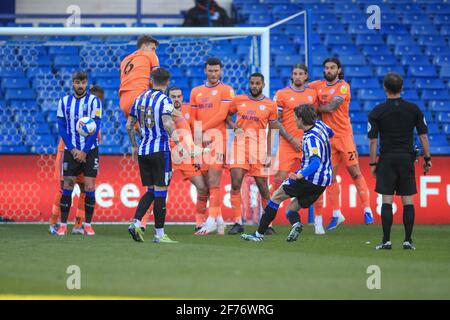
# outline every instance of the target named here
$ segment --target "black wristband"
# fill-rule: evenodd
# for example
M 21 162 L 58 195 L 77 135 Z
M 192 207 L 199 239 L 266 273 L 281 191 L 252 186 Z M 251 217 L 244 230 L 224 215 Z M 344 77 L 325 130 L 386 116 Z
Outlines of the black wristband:
M 369 166 L 376 166 L 377 164 L 377 162 L 373 162 L 375 163 L 369 163 Z
M 431 161 L 431 157 L 424 157 L 424 161 L 427 163 Z

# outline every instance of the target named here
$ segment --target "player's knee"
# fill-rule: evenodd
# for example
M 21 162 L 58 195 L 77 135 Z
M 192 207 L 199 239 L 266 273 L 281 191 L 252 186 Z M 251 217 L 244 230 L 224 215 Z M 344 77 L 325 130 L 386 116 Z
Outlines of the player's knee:
M 354 173 L 352 174 L 352 173 L 350 174 L 352 179 L 354 180 L 358 180 L 358 179 L 362 178 L 362 177 L 361 173 Z

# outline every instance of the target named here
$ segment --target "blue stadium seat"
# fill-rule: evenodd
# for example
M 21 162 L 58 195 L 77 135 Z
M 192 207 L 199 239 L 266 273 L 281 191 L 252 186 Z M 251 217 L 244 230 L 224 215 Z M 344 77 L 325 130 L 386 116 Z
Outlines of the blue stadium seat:
M 432 21 L 425 15 L 421 12 L 419 13 L 405 13 L 403 16 L 402 20 L 403 24 L 410 25 L 413 27 L 419 25 L 427 25 L 431 24 Z M 398 15 L 397 18 L 398 20 Z
M 13 110 L 17 110 L 34 111 L 38 111 L 39 108 L 38 105 L 35 100 L 10 100 L 9 108 Z
M 56 144 L 56 140 L 54 136 L 52 135 L 25 135 L 25 145 L 30 146 L 45 146 L 43 147 L 51 146 L 55 146 Z
M 362 111 L 364 111 L 368 113 L 373 110 L 373 108 L 377 105 L 383 101 L 379 101 L 373 100 L 372 101 L 368 100 L 363 103 Z
M 317 28 L 317 32 L 327 35 L 330 34 L 341 34 L 345 33 L 345 30 L 343 25 L 341 24 L 336 24 L 325 23 L 321 24 L 318 24 Z
M 50 129 L 47 123 L 46 123 L 40 122 L 42 123 L 23 123 L 19 126 L 23 134 L 28 135 L 26 134 L 39 135 L 50 135 Z
M 438 79 L 430 78 L 420 78 L 416 79 L 416 84 L 417 88 L 422 89 L 445 89 L 445 85 L 442 80 Z
M 450 79 L 450 66 L 445 66 L 440 69 L 440 71 L 439 76 L 444 79 Z
M 120 79 L 118 78 L 100 78 L 95 81 L 96 85 L 97 85 L 101 86 L 104 90 L 109 89 L 118 89 L 120 86 Z M 172 70 L 171 71 L 172 73 Z
M 426 65 L 430 63 L 429 59 L 427 56 L 423 55 L 404 55 L 401 60 L 402 64 L 406 66 L 409 65 Z
M 379 55 L 388 55 L 392 54 L 392 53 L 386 45 L 364 45 L 362 51 L 366 56 Z
M 376 89 L 381 87 L 381 86 L 378 80 L 374 78 L 369 77 L 367 78 L 363 77 L 365 78 L 353 78 L 350 84 L 352 89 L 362 89 L 369 88 Z
M 407 3 L 394 3 L 393 6 L 395 12 L 400 14 L 403 13 L 420 13 L 422 12 L 422 8 L 421 5 L 417 4 Z
M 420 47 L 414 44 L 397 44 L 399 45 L 395 45 L 394 53 L 398 56 L 409 55 L 421 55 L 422 53 Z
M 426 7 L 426 12 L 429 14 L 450 14 L 450 6 L 448 3 L 444 3 L 440 2 L 442 3 L 436 3 L 428 4 Z
M 265 26 L 270 25 L 273 21 L 272 17 L 268 15 L 267 16 L 267 12 L 263 14 L 250 14 L 248 19 L 248 23 L 257 26 Z
M 450 24 L 446 25 L 442 25 L 440 29 L 440 34 L 444 36 L 449 36 L 450 34 Z
M 369 140 L 367 136 L 367 134 L 354 134 L 354 141 L 357 146 L 362 146 L 367 145 L 369 144 Z
M 426 46 L 441 46 L 446 44 L 446 40 L 444 36 L 436 34 L 431 34 L 433 35 L 419 35 L 417 38 L 417 42 L 419 45 Z
M 347 55 L 360 55 L 361 53 L 359 49 L 356 45 L 350 44 L 352 45 L 340 45 L 334 46 L 332 47 L 332 51 L 334 55 L 339 57 L 343 57 Z M 326 55 L 328 55 L 328 52 L 326 52 Z
M 359 100 L 367 100 L 384 101 L 385 99 L 385 95 L 383 90 L 381 89 L 359 89 L 357 95 Z
M 120 76 L 119 70 L 94 70 L 96 71 L 92 71 L 90 75 L 92 79 L 93 78 L 96 78 L 97 80 L 100 78 L 119 78 Z
M 291 55 L 298 54 L 298 48 L 297 50 L 296 46 L 290 46 L 283 44 L 279 44 L 277 45 L 271 46 L 271 54 L 278 55 L 282 54 L 286 54 Z M 248 54 L 249 50 L 249 48 L 244 47 L 240 47 L 237 49 L 241 48 L 245 49 L 245 54 Z
M 425 54 L 429 56 L 440 55 L 450 55 L 450 47 L 447 45 L 441 45 L 437 46 L 432 46 L 426 47 L 425 52 Z
M 68 67 L 79 67 L 81 60 L 79 56 L 75 55 L 55 55 L 53 60 L 55 68 Z
M 436 34 L 437 32 L 437 30 L 435 26 L 431 24 L 415 24 L 411 26 L 411 34 L 416 35 L 429 35 Z
M 5 94 L 5 98 L 8 100 L 13 100 L 11 99 L 20 100 L 28 100 L 33 99 L 37 96 L 36 95 L 33 89 L 8 89 Z
M 433 23 L 436 25 L 449 25 L 450 23 L 450 17 L 448 14 L 444 14 L 438 13 L 440 14 L 435 14 L 433 19 Z
M 356 36 L 356 44 L 360 46 L 369 45 L 383 45 L 386 43 L 385 42 L 381 34 L 361 34 Z
M 0 70 L 0 77 L 5 78 L 21 78 L 25 77 L 24 71 L 22 69 L 16 68 L 1 67 Z
M 40 154 L 55 154 L 57 150 L 57 147 L 54 145 L 35 145 L 37 146 L 32 146 L 30 147 L 30 151 L 31 153 Z
M 99 153 L 108 155 L 111 154 L 122 154 L 122 147 L 118 145 L 110 146 L 108 146 L 100 144 L 99 149 Z
M 430 65 L 425 65 L 421 66 L 410 66 L 408 69 L 408 73 L 410 76 L 417 77 L 437 77 L 436 69 L 434 66 Z
M 274 61 L 276 66 L 291 66 L 294 64 L 300 62 L 298 61 L 299 57 L 296 55 L 277 55 Z
M 373 75 L 372 68 L 368 66 L 355 66 L 353 67 L 346 67 L 344 70 L 345 75 L 349 77 L 356 78 L 363 78 L 372 77 Z
M 422 91 L 422 93 L 421 98 L 424 100 L 445 100 L 449 101 L 449 105 L 450 103 L 450 97 L 449 93 L 447 89 L 426 89 Z M 450 105 L 449 107 L 450 110 Z
M 319 23 L 323 22 L 327 23 L 331 23 L 336 24 L 334 23 L 339 23 L 339 21 L 337 17 L 338 16 L 333 13 L 325 12 L 323 10 L 321 11 L 317 11 L 312 13 L 311 18 L 312 21 Z
M 24 154 L 29 153 L 29 148 L 25 146 L 21 145 L 10 146 L 0 145 L 0 154 Z
M 405 71 L 403 67 L 398 65 L 394 65 L 390 66 L 380 66 L 375 69 L 375 74 L 380 77 L 384 77 L 387 73 L 391 72 L 395 72 L 403 76 L 405 75 Z
M 356 55 L 344 55 L 340 56 L 340 60 L 343 65 L 346 66 L 361 66 L 366 65 L 366 60 L 364 55 L 358 54 L 354 54 Z
M 325 43 L 329 46 L 349 44 L 353 44 L 353 42 L 350 36 L 346 34 L 343 34 L 339 35 L 326 35 L 325 38 Z
M 450 111 L 443 111 L 445 112 L 440 112 L 436 114 L 436 120 L 442 123 L 450 123 Z
M 433 135 L 428 135 L 429 141 L 430 141 L 430 145 L 439 146 L 448 146 L 449 144 L 446 135 L 442 135 L 437 134 Z
M 1 80 L 1 85 L 3 89 L 22 89 L 29 88 L 29 82 L 27 79 L 21 78 L 5 78 Z
M 440 55 L 436 55 L 433 60 L 433 63 L 438 66 L 450 66 L 450 54 Z
M 100 27 L 107 28 L 123 28 L 127 27 L 126 23 L 101 23 Z
M 352 124 L 354 134 L 367 134 L 367 123 L 354 123 L 356 124 Z
M 410 100 L 408 101 L 415 100 L 419 100 L 419 97 L 416 90 L 412 89 L 414 90 L 404 90 L 402 94 L 402 97 L 406 100 Z
M 431 154 L 448 155 L 450 155 L 450 146 L 436 146 L 430 145 L 430 150 Z
M 368 29 L 366 25 L 367 24 L 359 23 L 360 22 L 353 23 L 353 22 L 348 24 L 348 31 L 346 31 L 350 34 L 358 34 L 356 35 L 365 34 L 373 34 L 373 30 Z
M 375 66 L 390 66 L 397 65 L 397 61 L 395 57 L 396 56 L 390 55 L 373 55 L 375 56 L 371 56 L 370 59 L 371 63 Z
M 441 132 L 440 128 L 439 130 L 439 125 L 436 123 L 429 123 L 427 124 L 428 130 L 428 134 L 433 135 L 440 134 Z
M 79 54 L 78 47 L 76 46 L 50 46 L 48 50 L 48 53 L 51 55 L 77 55 Z
M 390 34 L 387 36 L 386 43 L 389 45 L 407 45 L 411 46 L 416 44 L 415 43 L 414 39 L 411 35 L 407 34 Z
M 367 123 L 368 119 L 368 116 L 366 112 L 349 112 L 350 120 L 351 118 L 352 123 Z
M 450 124 L 447 124 L 443 125 L 442 129 L 443 133 L 448 134 L 446 135 L 450 135 Z

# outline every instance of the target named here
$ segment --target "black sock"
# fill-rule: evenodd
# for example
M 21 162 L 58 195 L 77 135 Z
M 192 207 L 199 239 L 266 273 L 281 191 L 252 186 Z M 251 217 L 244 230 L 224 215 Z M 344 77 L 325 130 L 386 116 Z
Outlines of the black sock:
M 414 205 L 404 205 L 403 208 L 403 221 L 405 232 L 405 241 L 413 242 L 411 238 L 414 224 L 415 213 L 415 210 Z
M 67 223 L 68 218 L 70 210 L 72 203 L 72 191 L 74 190 L 63 189 L 63 194 L 61 198 L 60 204 L 61 214 L 61 223 Z
M 298 222 L 302 222 L 301 221 L 299 213 L 300 212 L 294 211 L 288 210 L 290 211 L 286 211 L 286 216 L 288 219 L 291 225 L 293 225 Z
M 384 203 L 382 204 L 381 213 L 383 232 L 383 242 L 390 241 L 390 236 L 391 228 L 393 221 L 392 204 L 388 204 Z
M 268 203 L 260 220 L 258 228 L 258 233 L 262 235 L 264 235 L 270 223 L 275 219 L 277 211 L 280 205 L 275 203 L 270 200 Z
M 90 224 L 92 220 L 94 211 L 95 203 L 95 193 L 94 191 L 92 192 L 86 192 L 85 203 L 85 221 Z
M 154 190 L 152 189 L 148 189 L 146 193 L 142 196 L 140 200 L 137 208 L 135 214 L 134 219 L 136 219 L 140 221 L 146 213 L 154 200 Z
M 155 229 L 159 229 L 164 228 L 165 219 L 166 211 L 166 201 L 167 191 L 155 191 L 154 215 L 155 223 Z

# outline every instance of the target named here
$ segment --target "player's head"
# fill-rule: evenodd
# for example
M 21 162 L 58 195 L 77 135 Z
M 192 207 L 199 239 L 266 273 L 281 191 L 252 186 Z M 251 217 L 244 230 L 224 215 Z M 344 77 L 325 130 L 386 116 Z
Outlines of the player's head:
M 221 75 L 222 67 L 223 66 L 221 60 L 217 58 L 208 58 L 206 62 L 205 63 L 205 73 L 207 77 L 208 83 L 209 81 L 212 85 L 213 84 L 217 83 L 220 79 Z
M 91 85 L 90 88 L 90 93 L 96 96 L 102 101 L 104 100 L 104 91 L 102 87 L 98 85 Z
M 78 96 L 83 96 L 86 92 L 87 87 L 88 77 L 86 73 L 81 71 L 76 71 L 72 76 L 72 81 L 74 93 Z
M 295 118 L 297 127 L 300 129 L 304 130 L 314 125 L 317 118 L 317 115 L 315 110 L 313 106 L 309 104 L 305 104 L 299 106 L 294 109 Z
M 308 69 L 306 65 L 302 64 L 294 64 L 291 71 L 291 81 L 293 85 L 299 87 L 305 84 L 308 80 Z
M 172 100 L 173 106 L 177 109 L 179 109 L 181 106 L 183 102 L 183 94 L 181 88 L 177 87 L 178 86 L 173 86 L 168 89 L 168 95 L 171 100 Z
M 403 79 L 400 74 L 393 72 L 391 72 L 386 74 L 383 81 L 384 89 L 387 94 L 394 95 L 400 94 L 403 88 Z
M 159 42 L 155 39 L 152 37 L 148 35 L 143 35 L 139 37 L 137 41 L 137 48 L 146 51 L 155 51 L 159 44 Z
M 170 74 L 166 69 L 162 68 L 157 68 L 151 72 L 151 79 L 153 84 L 153 88 L 158 90 L 165 91 L 169 83 L 170 78 Z
M 324 60 L 323 64 L 324 78 L 329 82 L 335 81 L 337 78 L 341 79 L 345 78 L 342 70 L 341 63 L 339 59 L 334 57 L 332 57 Z
M 264 77 L 261 73 L 252 73 L 250 77 L 250 92 L 252 96 L 256 98 L 257 97 L 261 95 L 264 87 L 265 86 Z

